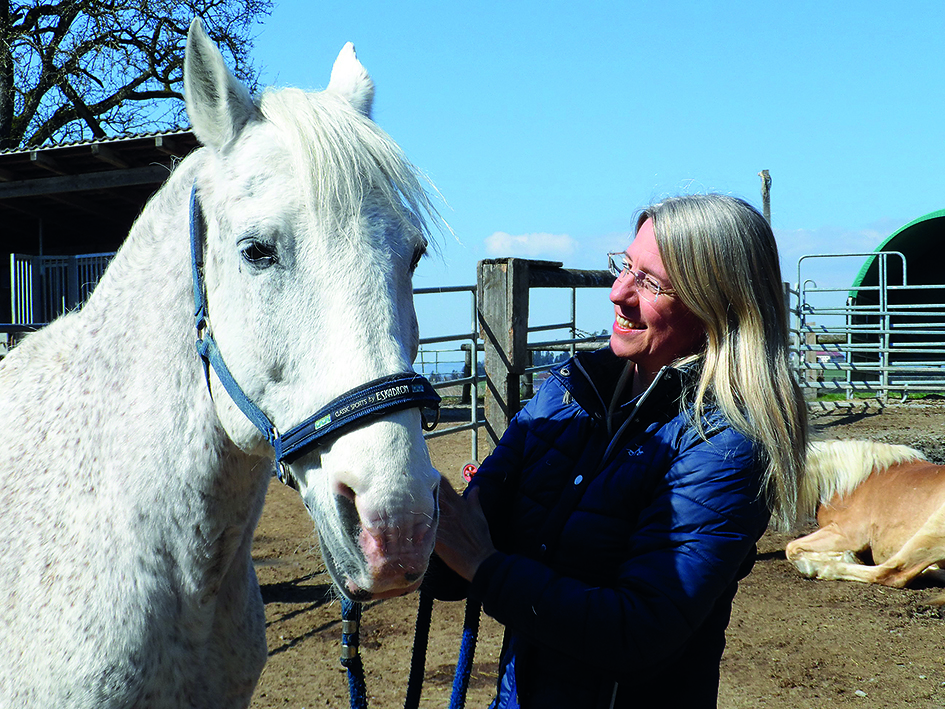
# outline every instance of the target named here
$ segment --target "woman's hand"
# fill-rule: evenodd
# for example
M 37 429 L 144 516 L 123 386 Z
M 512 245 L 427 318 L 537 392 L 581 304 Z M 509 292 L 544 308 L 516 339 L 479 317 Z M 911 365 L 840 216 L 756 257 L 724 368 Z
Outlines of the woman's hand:
M 440 512 L 435 551 L 442 561 L 466 580 L 471 581 L 482 562 L 496 551 L 492 543 L 487 521 L 478 501 L 478 489 L 474 487 L 466 498 L 461 497 L 444 477 L 441 477 L 439 492 L 439 506 Z

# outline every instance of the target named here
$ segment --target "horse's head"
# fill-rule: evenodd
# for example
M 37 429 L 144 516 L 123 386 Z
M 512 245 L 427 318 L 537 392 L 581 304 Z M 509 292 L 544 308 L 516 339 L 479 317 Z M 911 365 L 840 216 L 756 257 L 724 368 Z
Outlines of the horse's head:
M 281 432 L 290 429 L 342 393 L 377 378 L 410 370 L 418 347 L 418 328 L 412 300 L 412 273 L 426 246 L 424 212 L 430 205 L 414 171 L 391 140 L 369 118 L 374 86 L 349 44 L 341 51 L 326 91 L 311 94 L 293 90 L 266 93 L 258 104 L 226 68 L 222 57 L 195 20 L 189 35 L 185 65 L 186 107 L 204 155 L 197 170 L 196 191 L 206 220 L 205 277 L 210 328 L 234 380 Z M 343 593 L 354 598 L 400 595 L 418 586 L 434 544 L 438 475 L 430 463 L 417 408 L 393 412 L 348 432 L 290 463 L 290 472 L 318 528 L 325 562 Z M 246 453 L 272 455 L 265 438 L 233 403 L 214 374 L 211 381 L 216 413 L 228 437 Z

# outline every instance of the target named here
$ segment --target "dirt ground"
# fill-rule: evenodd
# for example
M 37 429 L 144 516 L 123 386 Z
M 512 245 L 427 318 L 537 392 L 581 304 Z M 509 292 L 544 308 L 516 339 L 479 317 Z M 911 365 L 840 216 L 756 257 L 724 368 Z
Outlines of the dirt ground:
M 719 706 L 723 709 L 747 708 L 800 709 L 819 707 L 945 707 L 945 613 L 922 604 L 933 592 L 928 589 L 899 590 L 848 582 L 811 581 L 800 576 L 784 558 L 784 546 L 791 536 L 769 533 L 760 541 L 758 561 L 736 596 L 722 671 Z M 255 540 L 254 556 L 266 606 L 269 659 L 251 705 L 256 709 L 275 707 L 348 707 L 346 674 L 339 664 L 340 606 L 323 569 L 311 523 L 296 493 L 273 481 Z M 818 438 L 867 438 L 916 446 L 934 461 L 945 464 L 945 402 L 937 401 L 915 404 L 886 406 L 859 404 L 854 407 L 814 411 L 811 422 Z M 404 705 L 418 601 L 415 595 L 367 605 L 362 622 L 362 649 L 370 707 L 387 709 Z M 435 604 L 421 707 L 447 707 L 464 611 L 463 603 Z M 484 615 L 466 706 L 486 707 L 493 694 L 502 628 Z M 461 468 L 471 458 L 469 432 L 435 438 L 429 443 L 435 465 L 461 487 Z

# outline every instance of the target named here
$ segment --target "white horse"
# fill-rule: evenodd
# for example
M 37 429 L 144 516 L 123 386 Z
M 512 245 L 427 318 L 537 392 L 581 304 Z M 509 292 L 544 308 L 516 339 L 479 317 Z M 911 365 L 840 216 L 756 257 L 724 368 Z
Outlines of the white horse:
M 194 186 L 205 218 L 205 284 L 210 327 L 234 379 L 280 431 L 291 428 L 343 392 L 373 379 L 410 370 L 419 342 L 412 296 L 411 273 L 426 247 L 425 224 L 435 213 L 413 170 L 393 143 L 369 118 L 374 86 L 349 45 L 342 50 L 325 91 L 313 95 L 292 89 L 266 93 L 257 104 L 228 69 L 197 21 L 189 32 L 185 63 L 186 108 L 202 147 L 180 164 L 145 209 L 86 306 L 23 340 L 0 367 L 0 707 L 247 707 L 266 658 L 264 609 L 251 558 L 251 541 L 271 476 L 273 453 L 266 438 L 235 405 L 214 369 L 207 376 L 195 350 L 194 303 L 188 235 L 188 198 Z M 324 555 L 343 594 L 360 599 L 405 594 L 418 586 L 434 543 L 438 480 L 423 440 L 418 409 L 392 411 L 299 457 L 287 467 L 318 527 Z

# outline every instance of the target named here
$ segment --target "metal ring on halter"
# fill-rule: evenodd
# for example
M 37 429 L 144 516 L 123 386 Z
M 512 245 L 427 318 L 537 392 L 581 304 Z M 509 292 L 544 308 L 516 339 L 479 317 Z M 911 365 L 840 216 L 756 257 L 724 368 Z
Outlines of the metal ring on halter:
M 277 461 L 276 476 L 279 481 L 288 487 L 300 493 L 298 482 L 289 469 L 288 464 L 283 461 Z
M 295 477 L 291 472 L 287 463 L 281 459 L 276 459 L 276 476 L 279 481 L 296 492 L 300 492 L 299 485 Z M 280 443 L 280 434 L 276 426 L 272 424 L 269 436 L 270 443 L 274 449 L 279 450 Z

